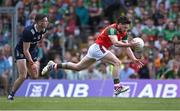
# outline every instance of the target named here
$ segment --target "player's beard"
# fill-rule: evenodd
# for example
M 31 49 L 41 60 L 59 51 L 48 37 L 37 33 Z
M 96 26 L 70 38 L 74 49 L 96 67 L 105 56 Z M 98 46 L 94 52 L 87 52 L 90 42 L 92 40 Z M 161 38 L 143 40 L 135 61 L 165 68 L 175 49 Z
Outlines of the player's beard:
M 39 26 L 40 30 L 45 30 L 43 29 L 47 28 L 47 25 L 43 24 L 40 24 Z

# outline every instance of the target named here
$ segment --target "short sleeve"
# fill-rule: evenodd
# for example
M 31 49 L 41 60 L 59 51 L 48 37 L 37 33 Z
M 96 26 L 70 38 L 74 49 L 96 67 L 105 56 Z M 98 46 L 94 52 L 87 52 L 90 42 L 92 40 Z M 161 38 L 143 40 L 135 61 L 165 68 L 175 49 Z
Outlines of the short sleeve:
M 107 32 L 109 36 L 110 35 L 117 35 L 117 30 L 114 28 L 109 28 Z
M 32 38 L 33 40 L 33 35 L 31 31 L 29 30 L 25 30 L 23 31 L 23 35 L 22 39 L 23 37 L 23 42 L 32 42 L 33 41 Z
M 126 34 L 124 38 L 122 40 L 126 41 L 127 39 L 128 41 L 128 35 Z

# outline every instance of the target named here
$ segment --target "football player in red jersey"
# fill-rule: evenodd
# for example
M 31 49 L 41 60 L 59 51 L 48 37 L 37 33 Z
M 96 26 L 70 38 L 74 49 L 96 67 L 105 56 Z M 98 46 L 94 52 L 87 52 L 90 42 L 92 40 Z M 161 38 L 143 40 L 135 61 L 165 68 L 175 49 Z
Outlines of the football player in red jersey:
M 127 37 L 127 32 L 129 28 L 130 24 L 130 22 L 127 17 L 123 16 L 121 16 L 117 21 L 117 22 L 106 27 L 102 31 L 97 38 L 95 42 L 95 43 L 90 46 L 86 55 L 80 62 L 76 63 L 69 62 L 65 63 L 56 64 L 55 62 L 51 61 L 48 62 L 48 63 L 43 69 L 41 74 L 43 75 L 47 74 L 50 70 L 55 69 L 61 68 L 64 69 L 69 69 L 79 71 L 85 69 L 97 61 L 100 60 L 106 61 L 108 63 L 113 65 L 114 67 L 113 73 L 114 83 L 114 94 L 117 95 L 128 90 L 130 88 L 120 85 L 118 74 L 121 62 L 113 53 L 108 50 L 112 45 L 116 46 L 117 47 L 125 47 L 127 55 L 135 62 L 137 63 L 140 68 L 141 66 L 142 68 L 143 64 L 139 59 L 137 59 L 131 49 L 131 47 L 133 47 L 137 45 L 138 44 L 134 42 L 130 42 L 128 43 Z

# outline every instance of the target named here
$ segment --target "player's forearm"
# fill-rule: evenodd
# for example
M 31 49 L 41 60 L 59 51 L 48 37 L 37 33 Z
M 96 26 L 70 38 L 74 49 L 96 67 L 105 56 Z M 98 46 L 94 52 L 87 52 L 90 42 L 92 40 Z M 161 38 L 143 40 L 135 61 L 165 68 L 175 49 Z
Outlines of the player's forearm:
M 132 48 L 126 48 L 126 51 L 127 55 L 131 58 L 129 59 L 136 60 L 137 59 L 134 54 L 132 50 L 130 49 Z
M 117 41 L 113 44 L 117 47 L 130 47 L 133 46 L 129 43 L 126 43 L 121 41 Z
M 32 64 L 34 63 L 30 54 L 29 51 L 24 51 L 24 54 L 27 59 L 31 65 Z

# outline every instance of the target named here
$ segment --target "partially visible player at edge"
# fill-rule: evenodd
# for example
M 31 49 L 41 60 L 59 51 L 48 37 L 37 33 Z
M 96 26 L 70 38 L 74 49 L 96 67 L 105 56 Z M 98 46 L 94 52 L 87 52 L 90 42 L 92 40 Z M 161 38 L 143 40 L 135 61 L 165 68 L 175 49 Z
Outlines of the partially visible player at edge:
M 48 25 L 48 19 L 46 15 L 42 14 L 37 14 L 35 18 L 35 24 L 32 25 L 27 27 L 24 29 L 22 37 L 18 43 L 15 48 L 15 59 L 19 76 L 15 82 L 12 88 L 12 90 L 9 94 L 8 96 L 8 100 L 13 100 L 14 98 L 15 93 L 26 78 L 28 73 L 32 79 L 37 79 L 39 75 L 39 64 L 37 60 L 38 59 L 38 55 L 37 46 L 38 42 L 42 41 L 42 39 L 45 33 L 46 33 L 46 29 Z
M 117 47 L 125 47 L 125 50 L 127 54 L 132 60 L 132 61 L 137 63 L 139 68 L 143 66 L 143 64 L 140 60 L 136 58 L 130 47 L 134 47 L 139 44 L 135 42 L 128 42 L 127 37 L 128 39 L 127 32 L 128 31 L 130 24 L 130 22 L 127 17 L 123 16 L 121 16 L 117 21 L 117 22 L 106 27 L 105 27 L 97 38 L 97 39 L 94 44 L 93 44 L 89 47 L 87 55 L 79 62 L 78 63 L 74 63 L 70 62 L 57 64 L 55 62 L 51 61 L 48 62 L 48 63 L 43 69 L 41 73 L 42 75 L 47 74 L 50 70 L 55 69 L 55 70 L 59 68 L 65 69 L 69 69 L 79 71 L 84 69 L 88 67 L 94 63 L 99 60 L 102 60 L 114 66 L 113 72 L 114 86 L 114 94 L 117 95 L 128 90 L 130 88 L 121 85 L 120 82 L 118 75 L 121 62 L 113 53 L 108 50 L 112 45 L 116 46 Z

